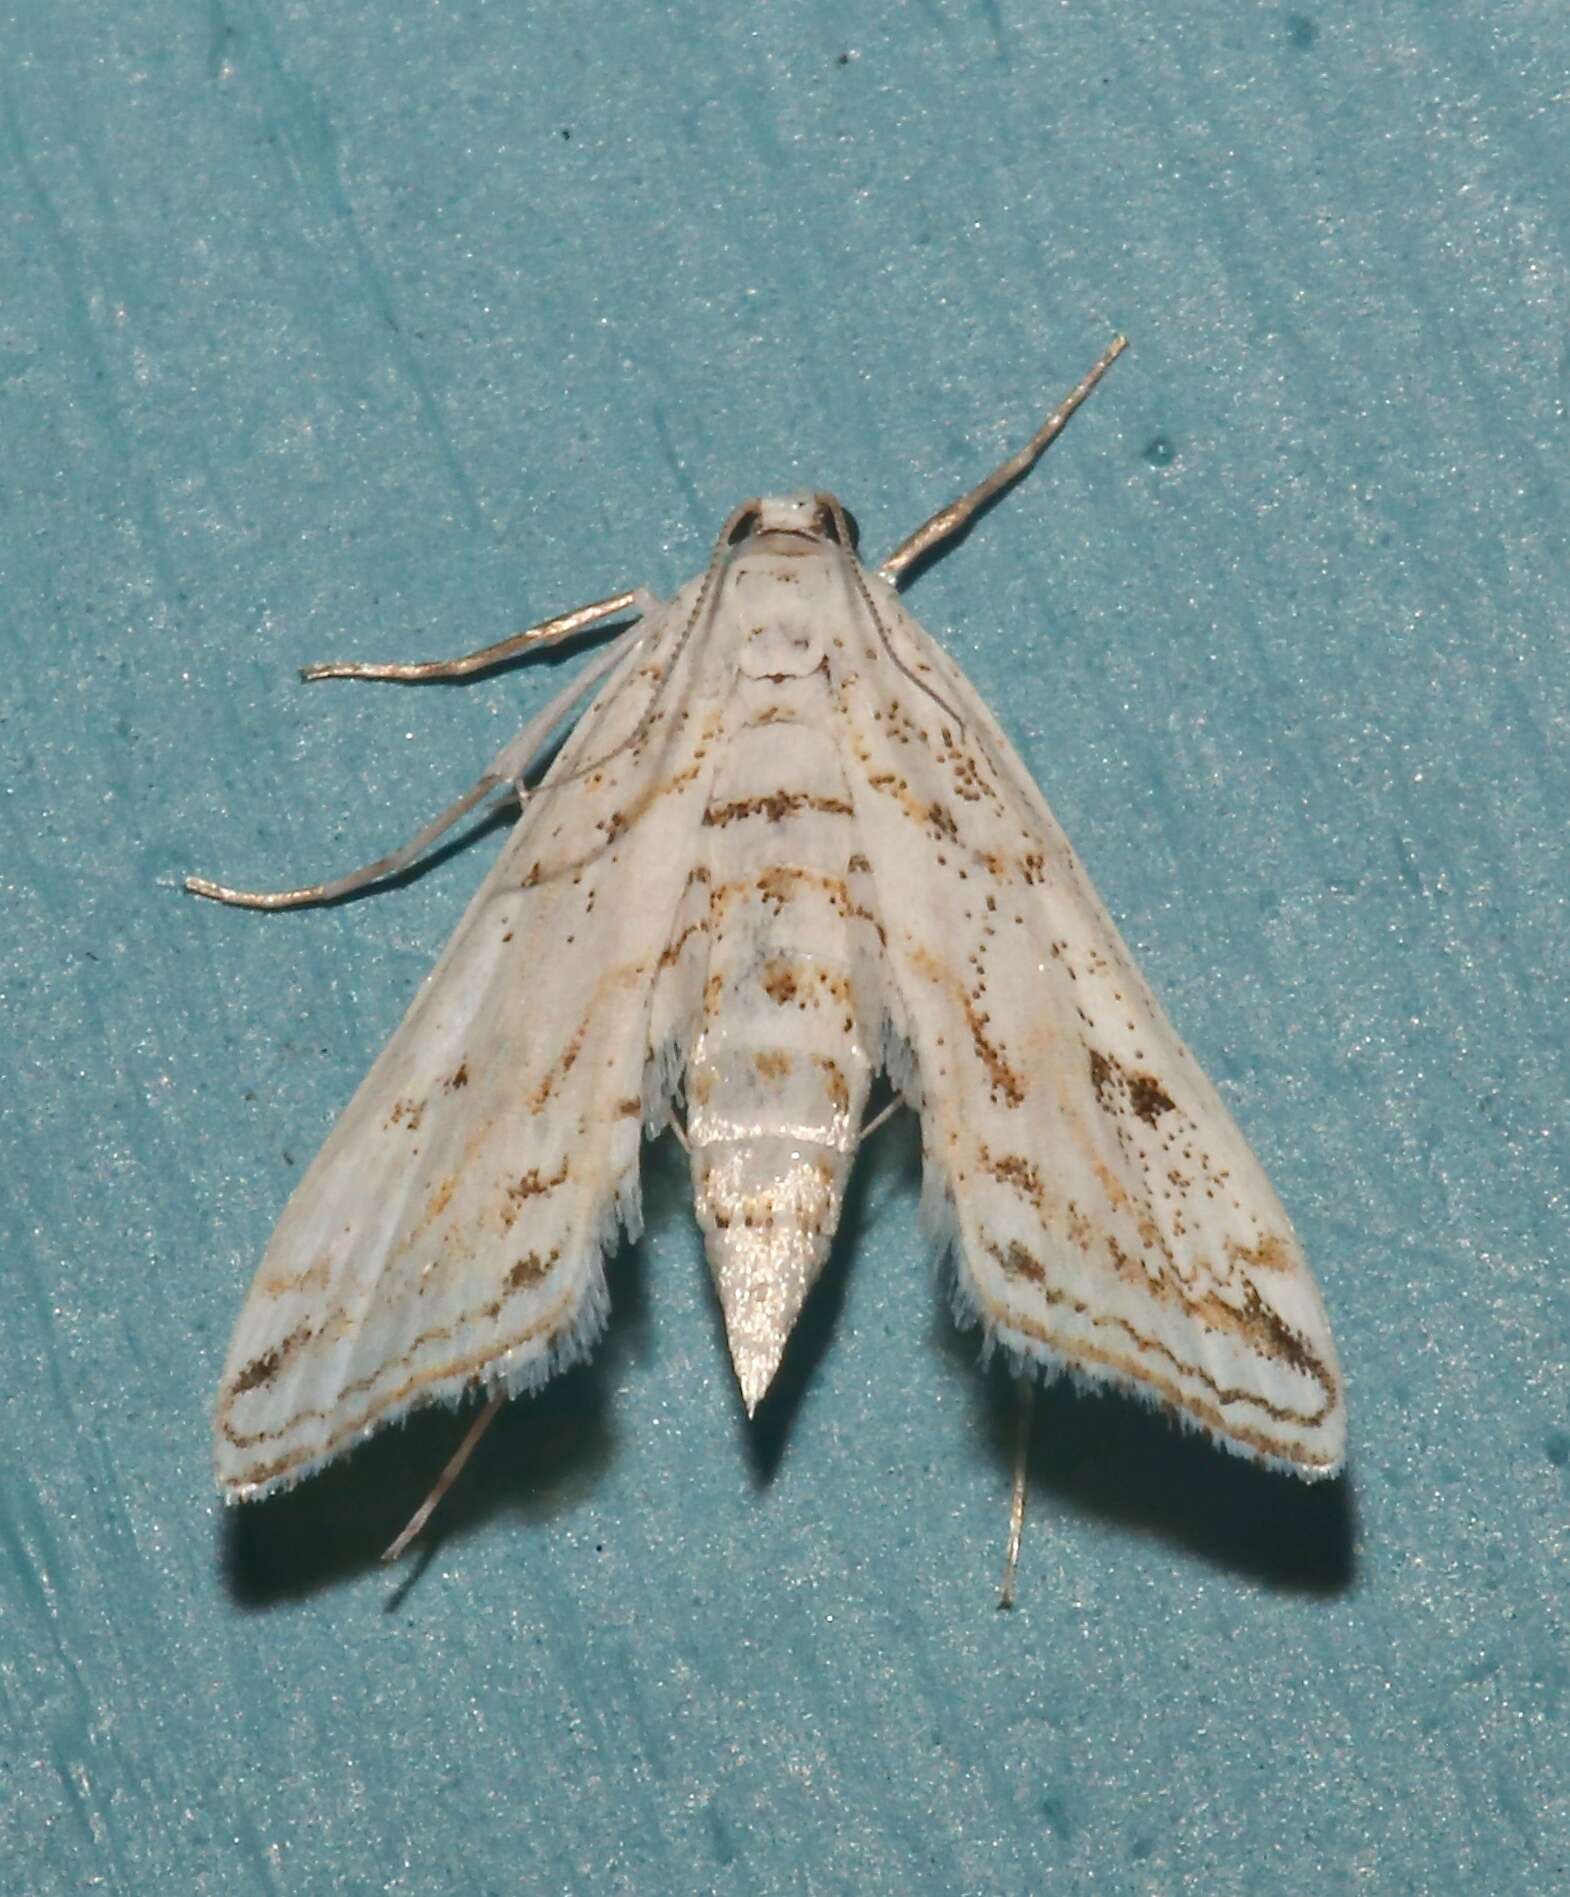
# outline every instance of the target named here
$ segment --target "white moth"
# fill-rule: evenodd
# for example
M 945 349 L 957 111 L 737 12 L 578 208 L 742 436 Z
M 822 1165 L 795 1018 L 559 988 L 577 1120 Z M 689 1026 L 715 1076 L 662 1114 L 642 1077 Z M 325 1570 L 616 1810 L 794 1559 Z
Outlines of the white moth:
M 901 575 L 1032 464 L 1123 346 L 1121 338 L 1025 448 L 871 571 L 858 562 L 849 516 L 823 493 L 748 501 L 724 525 L 707 568 L 665 604 L 640 591 L 602 600 L 465 659 L 422 666 L 316 666 L 307 676 L 454 677 L 633 609 L 641 615 L 493 764 L 473 791 L 395 855 L 337 882 L 265 896 L 190 878 L 194 892 L 263 908 L 323 900 L 400 869 L 494 788 L 518 795 L 522 816 L 443 955 L 283 1213 L 234 1332 L 216 1412 L 216 1475 L 230 1498 L 255 1498 L 294 1482 L 420 1403 L 526 1390 L 587 1353 L 607 1318 L 603 1254 L 620 1229 L 639 1230 L 639 1150 L 683 1101 L 694 1197 L 746 1409 L 763 1399 L 834 1233 L 875 1074 L 922 1118 L 925 1220 L 955 1257 L 958 1307 L 1019 1362 L 1143 1396 L 1233 1450 L 1309 1478 L 1339 1471 L 1346 1441 L 1341 1379 L 1324 1307 L 1281 1205 L 1227 1110 L 1168 1022 L 1037 789 L 978 695 L 897 598 Z M 538 788 L 525 788 L 528 767 L 577 694 L 601 686 Z

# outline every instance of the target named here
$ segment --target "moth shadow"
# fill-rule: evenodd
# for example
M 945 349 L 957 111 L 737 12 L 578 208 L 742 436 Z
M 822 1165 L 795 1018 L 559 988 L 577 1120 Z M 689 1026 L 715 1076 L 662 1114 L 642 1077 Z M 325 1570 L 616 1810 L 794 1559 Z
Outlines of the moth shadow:
M 624 1245 L 606 1262 L 613 1316 L 591 1359 L 503 1406 L 402 1565 L 387 1571 L 393 1584 L 388 1609 L 395 1611 L 445 1543 L 509 1514 L 523 1530 L 538 1529 L 581 1505 L 614 1454 L 613 1390 L 630 1363 L 648 1351 L 648 1316 L 643 1246 Z M 221 1567 L 229 1596 L 242 1609 L 263 1610 L 340 1585 L 379 1565 L 382 1554 L 430 1492 L 479 1409 L 475 1401 L 454 1410 L 442 1404 L 418 1411 L 401 1426 L 387 1428 L 292 1491 L 223 1513 Z
M 1175 1543 L 1204 1560 L 1284 1591 L 1329 1596 L 1347 1592 L 1356 1581 L 1354 1492 L 1348 1475 L 1315 1484 L 1269 1470 L 1219 1448 L 1145 1405 L 1115 1392 L 1080 1391 L 1063 1378 L 1037 1391 L 1027 1449 L 1027 1538 L 1058 1505 Z M 1011 1484 L 1018 1437 L 1018 1391 L 1007 1364 L 997 1359 L 973 1385 L 985 1440 Z M 969 1351 L 974 1379 L 974 1334 L 945 1325 L 951 1351 Z
M 875 1136 L 877 1144 L 852 1165 L 842 1206 L 840 1222 L 821 1275 L 805 1302 L 773 1384 L 753 1419 L 742 1421 L 746 1450 L 758 1488 L 771 1484 L 787 1451 L 792 1426 L 818 1365 L 838 1331 L 853 1258 L 862 1247 L 862 1233 L 881 1212 L 873 1197 L 883 1201 L 894 1187 L 920 1180 L 919 1121 L 907 1111 L 894 1114 L 887 1129 Z M 880 1080 L 868 1108 L 869 1117 L 885 1108 L 893 1095 Z M 723 1324 L 715 1301 L 715 1327 L 719 1349 L 726 1352 Z

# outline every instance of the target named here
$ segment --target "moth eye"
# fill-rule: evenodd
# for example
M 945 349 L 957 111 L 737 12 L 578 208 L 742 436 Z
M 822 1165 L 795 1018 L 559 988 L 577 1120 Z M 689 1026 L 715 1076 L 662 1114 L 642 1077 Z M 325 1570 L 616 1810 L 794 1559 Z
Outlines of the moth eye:
M 752 507 L 742 514 L 728 535 L 728 544 L 735 545 L 752 535 L 756 531 L 758 516 L 756 507 Z
M 845 531 L 848 536 L 848 546 L 851 551 L 858 550 L 860 537 L 859 525 L 849 510 L 839 506 L 820 501 L 815 523 L 817 529 L 826 539 L 841 545 L 842 539 L 839 522 L 843 520 Z

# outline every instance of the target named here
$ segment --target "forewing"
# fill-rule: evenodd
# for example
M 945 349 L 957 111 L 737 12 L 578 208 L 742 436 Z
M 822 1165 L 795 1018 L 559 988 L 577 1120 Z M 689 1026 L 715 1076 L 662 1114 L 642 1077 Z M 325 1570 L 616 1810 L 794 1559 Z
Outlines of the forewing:
M 254 1496 L 299 1479 L 379 1425 L 420 1403 L 455 1398 L 475 1384 L 521 1389 L 582 1354 L 602 1324 L 606 1302 L 601 1255 L 620 1223 L 638 1228 L 638 1165 L 650 997 L 702 821 L 719 713 L 699 672 L 702 640 L 686 636 L 693 600 L 681 594 L 607 682 L 531 801 L 431 975 L 290 1201 L 264 1257 L 233 1337 L 215 1419 L 219 1483 L 235 1496 Z
M 922 1113 L 928 1211 L 947 1227 L 958 1253 L 960 1299 L 1011 1352 L 1151 1398 L 1234 1449 L 1313 1477 L 1336 1472 L 1345 1457 L 1341 1375 L 1322 1302 L 1281 1204 L 1230 1115 L 1152 995 L 1049 809 L 972 687 L 880 580 L 847 572 L 846 628 L 834 665 L 848 779 L 917 1074 L 905 1091 Z

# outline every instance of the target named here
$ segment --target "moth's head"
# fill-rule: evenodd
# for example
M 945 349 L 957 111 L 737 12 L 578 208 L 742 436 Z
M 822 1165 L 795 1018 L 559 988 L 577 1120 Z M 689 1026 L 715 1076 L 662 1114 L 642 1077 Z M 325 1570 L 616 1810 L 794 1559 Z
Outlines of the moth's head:
M 790 541 L 798 542 L 801 552 L 824 543 L 841 545 L 853 553 L 859 544 L 859 530 L 854 519 L 832 495 L 820 492 L 761 498 L 744 504 L 734 515 L 724 538 L 732 548 L 754 541 L 765 541 L 773 551 L 790 551 Z

